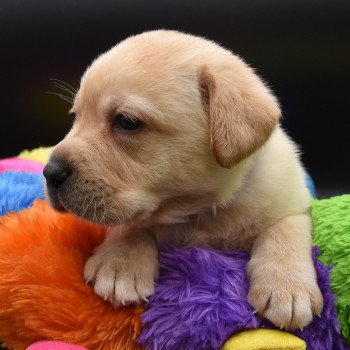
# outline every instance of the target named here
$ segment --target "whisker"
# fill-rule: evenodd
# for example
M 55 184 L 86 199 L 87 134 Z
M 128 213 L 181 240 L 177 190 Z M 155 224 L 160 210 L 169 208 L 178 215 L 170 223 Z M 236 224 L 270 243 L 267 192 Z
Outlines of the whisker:
M 122 221 L 124 224 L 125 220 L 125 219 L 123 211 L 122 212 L 121 208 L 117 202 L 112 198 L 108 199 L 113 202 L 119 210 L 121 214 L 122 219 L 121 223 Z M 116 212 L 114 208 L 113 209 L 113 210 L 117 217 L 120 222 L 120 217 L 117 212 Z
M 93 222 L 96 222 L 96 214 L 97 210 L 96 201 L 94 201 L 94 209 Z
M 110 207 L 109 210 L 110 213 L 109 217 L 113 217 L 114 216 L 110 214 L 113 214 L 114 214 L 117 219 L 118 222 L 121 222 L 120 216 L 119 215 L 115 209 L 116 208 Z
M 55 87 L 64 91 L 68 93 L 73 97 L 75 96 L 75 93 L 71 91 L 71 90 L 64 86 L 57 83 L 53 83 L 54 87 Z
M 102 191 L 102 200 L 100 204 L 102 203 L 104 206 L 102 213 L 102 215 L 101 222 L 103 223 L 105 218 L 106 210 L 106 205 L 104 199 L 104 191 Z
M 78 204 L 79 203 L 75 202 L 75 206 L 70 210 L 71 212 L 75 213 L 77 208 Z
M 67 83 L 59 79 L 51 78 L 53 79 L 49 79 L 50 81 L 54 83 L 59 84 L 66 87 L 66 88 L 71 89 L 69 90 L 75 94 L 77 93 L 77 89 L 73 87 Z
M 57 96 L 69 103 L 72 104 L 73 102 L 73 100 L 67 96 L 54 92 L 46 92 L 49 94 Z
M 102 214 L 101 213 L 102 218 L 101 216 L 101 221 L 102 223 L 105 217 L 106 206 L 104 200 L 104 191 L 102 191 L 102 198 L 98 205 L 97 206 L 97 210 L 98 208 L 99 210 L 102 205 L 103 203 L 104 208 L 103 206 L 103 210 L 102 211 L 102 207 L 100 211 Z
M 57 190 L 50 182 L 46 181 L 47 186 L 56 193 L 57 193 Z
M 91 205 L 95 198 L 94 194 L 91 200 L 87 206 L 85 210 L 82 215 L 83 218 L 86 213 L 90 205 Z
M 102 191 L 102 199 L 101 200 L 97 206 L 98 209 L 103 202 L 104 200 L 104 191 Z
M 179 199 L 171 198 L 167 199 L 169 200 L 176 205 L 181 209 L 186 210 L 185 206 L 181 206 L 185 204 L 184 202 Z
M 85 211 L 85 204 L 87 197 L 87 193 L 86 193 L 84 198 L 83 205 L 83 211 L 82 211 L 84 215 Z

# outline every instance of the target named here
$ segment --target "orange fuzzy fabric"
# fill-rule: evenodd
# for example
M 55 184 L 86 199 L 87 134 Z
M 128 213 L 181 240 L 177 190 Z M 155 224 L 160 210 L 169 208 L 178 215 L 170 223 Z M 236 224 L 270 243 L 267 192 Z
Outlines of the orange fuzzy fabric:
M 105 229 L 78 219 L 70 214 L 61 214 L 54 212 L 44 201 L 36 201 L 33 207 L 15 214 L 9 214 L 0 220 L 0 338 L 9 349 L 23 350 L 33 342 L 43 339 L 55 339 L 82 345 L 92 350 L 142 349 L 136 342 L 141 327 L 140 314 L 144 311 L 142 307 L 129 306 L 114 310 L 110 305 L 94 294 L 93 289 L 85 283 L 83 276 L 83 267 L 86 260 L 92 253 L 93 249 L 104 239 Z

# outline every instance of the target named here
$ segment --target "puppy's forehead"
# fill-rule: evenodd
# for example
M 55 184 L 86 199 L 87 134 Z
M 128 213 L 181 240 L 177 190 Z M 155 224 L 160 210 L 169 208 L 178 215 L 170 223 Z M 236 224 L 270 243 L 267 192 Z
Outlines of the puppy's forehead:
M 119 97 L 124 95 L 131 94 L 137 95 L 152 99 L 166 92 L 170 92 L 175 93 L 180 91 L 181 82 L 194 80 L 197 70 L 191 58 L 196 53 L 196 49 L 170 40 L 141 40 L 142 36 L 129 39 L 121 43 L 96 59 L 84 74 L 81 83 L 81 87 L 75 105 L 86 104 L 88 99 L 94 105 L 97 99 L 104 98 L 108 95 Z

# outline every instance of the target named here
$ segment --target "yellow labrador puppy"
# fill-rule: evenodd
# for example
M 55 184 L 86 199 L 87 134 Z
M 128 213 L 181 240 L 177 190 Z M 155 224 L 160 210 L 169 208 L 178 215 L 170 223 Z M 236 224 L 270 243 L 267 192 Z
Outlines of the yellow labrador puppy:
M 310 253 L 312 223 L 310 215 L 310 199 L 296 146 L 279 127 L 280 110 L 278 103 L 269 89 L 243 60 L 216 44 L 201 38 L 173 31 L 159 30 L 128 38 L 95 60 L 84 75 L 72 109 L 76 116 L 74 125 L 63 141 L 56 146 L 44 171 L 47 182 L 47 194 L 53 207 L 62 211 L 69 211 L 81 217 L 110 227 L 107 237 L 87 262 L 85 268 L 85 279 L 93 283 L 96 293 L 116 306 L 146 299 L 154 290 L 154 283 L 158 275 L 158 244 L 169 243 L 184 246 L 196 245 L 221 249 L 245 249 L 252 253 L 247 272 L 250 280 L 249 301 L 254 309 L 279 327 L 302 328 L 311 322 L 313 314 L 321 314 L 323 303 Z

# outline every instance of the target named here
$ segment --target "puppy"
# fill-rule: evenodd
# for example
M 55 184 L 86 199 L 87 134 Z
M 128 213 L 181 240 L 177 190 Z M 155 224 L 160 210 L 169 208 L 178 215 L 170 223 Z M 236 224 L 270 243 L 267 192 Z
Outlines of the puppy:
M 85 279 L 94 285 L 96 293 L 116 306 L 144 300 L 153 293 L 158 271 L 157 251 L 160 244 L 167 243 L 183 246 L 201 246 L 224 250 L 243 249 L 252 253 L 247 272 L 250 280 L 249 301 L 254 309 L 279 327 L 302 328 L 309 324 L 315 314 L 321 314 L 323 301 L 317 282 L 311 255 L 311 232 L 310 199 L 296 146 L 279 127 L 280 109 L 276 99 L 268 88 L 244 61 L 213 42 L 174 31 L 159 30 L 130 37 L 96 59 L 84 74 L 71 111 L 76 115 L 72 130 L 55 148 L 44 171 L 47 182 L 47 195 L 53 207 L 61 211 L 69 211 L 82 218 L 110 227 L 106 238 L 85 265 Z

